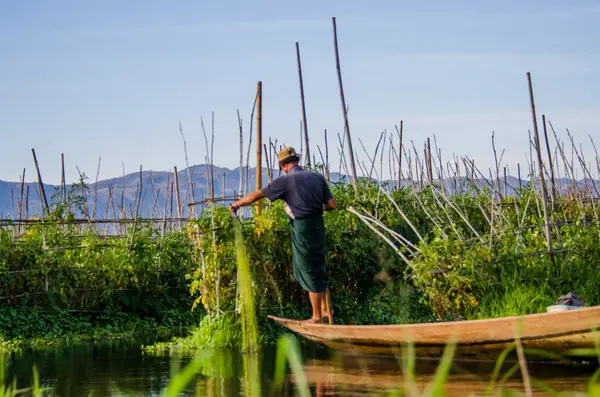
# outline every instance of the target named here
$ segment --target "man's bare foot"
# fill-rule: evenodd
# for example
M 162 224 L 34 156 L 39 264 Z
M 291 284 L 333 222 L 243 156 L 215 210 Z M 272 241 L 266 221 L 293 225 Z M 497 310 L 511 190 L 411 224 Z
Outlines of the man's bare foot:
M 316 324 L 322 323 L 322 318 L 312 318 L 302 321 L 303 323 Z

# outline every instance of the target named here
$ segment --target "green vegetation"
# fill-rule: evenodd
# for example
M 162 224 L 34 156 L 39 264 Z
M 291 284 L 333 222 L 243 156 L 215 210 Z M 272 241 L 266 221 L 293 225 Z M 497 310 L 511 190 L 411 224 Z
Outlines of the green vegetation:
M 598 215 L 594 202 L 578 202 L 560 198 L 551 205 L 549 218 L 551 223 L 552 253 L 549 252 L 538 190 L 524 189 L 515 198 L 506 198 L 494 202 L 486 197 L 479 197 L 480 205 L 476 206 L 463 203 L 460 197 L 452 197 L 454 207 L 463 214 L 477 234 L 471 229 L 466 220 L 455 220 L 450 224 L 434 228 L 427 241 L 418 245 L 419 249 L 409 267 L 414 285 L 426 294 L 433 310 L 441 318 L 463 318 L 474 319 L 545 312 L 547 307 L 554 304 L 559 296 L 572 291 L 582 298 L 588 306 L 600 304 L 600 293 L 597 287 L 600 282 L 600 277 L 592 268 L 600 259 L 600 226 L 597 221 Z M 490 220 L 476 221 L 476 215 L 484 214 Z M 455 210 L 448 205 L 437 213 L 449 212 Z
M 45 223 L 29 226 L 17 240 L 9 229 L 0 229 L 0 295 L 3 305 L 0 309 L 0 340 L 3 347 L 14 347 L 26 344 L 38 345 L 131 335 L 149 332 L 163 332 L 168 329 L 197 325 L 203 315 L 201 311 L 191 312 L 190 308 L 193 301 L 189 295 L 187 275 L 193 267 L 192 253 L 194 248 L 184 232 L 171 232 L 164 235 L 148 227 L 140 226 L 120 237 L 107 238 L 97 231 L 87 229 L 82 233 L 76 224 L 58 224 L 64 218 L 54 215 L 47 218 Z
M 0 310 L 0 329 L 5 345 L 26 339 L 77 340 L 180 326 L 198 325 L 187 338 L 145 348 L 151 351 L 171 348 L 240 347 L 243 341 L 241 310 L 256 311 L 260 344 L 275 343 L 282 330 L 265 319 L 269 313 L 292 318 L 304 318 L 310 314 L 306 295 L 292 277 L 289 228 L 283 208 L 278 202 L 249 219 L 238 221 L 223 206 L 207 211 L 188 223 L 187 230 L 164 232 L 160 228 L 142 224 L 129 228 L 122 236 L 107 238 L 98 231 L 53 221 L 70 219 L 59 211 L 47 217 L 45 224 L 29 226 L 18 240 L 8 229 L 0 230 L 0 274 L 4 276 L 0 288 L 7 307 Z M 410 187 L 393 190 L 362 179 L 358 196 L 349 184 L 339 183 L 331 187 L 340 209 L 325 215 L 328 253 L 327 262 L 337 323 L 368 324 L 410 323 L 449 319 L 471 319 L 540 312 L 571 290 L 591 305 L 600 304 L 599 281 L 589 266 L 600 258 L 598 212 L 594 201 L 582 199 L 583 195 L 558 196 L 548 204 L 553 255 L 548 254 L 540 191 L 526 186 L 505 197 L 465 182 L 460 193 L 430 184 L 421 190 Z M 245 244 L 246 255 L 240 255 L 235 239 L 236 229 Z M 248 292 L 241 283 L 252 287 L 255 308 L 248 306 Z M 239 265 L 250 270 L 246 277 Z

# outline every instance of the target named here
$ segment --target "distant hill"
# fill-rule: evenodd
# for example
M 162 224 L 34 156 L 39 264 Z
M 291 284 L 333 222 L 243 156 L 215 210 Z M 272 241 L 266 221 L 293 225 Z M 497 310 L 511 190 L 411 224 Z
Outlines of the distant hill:
M 87 180 L 88 189 L 86 193 L 90 214 L 95 211 L 96 218 L 113 218 L 113 208 L 118 216 L 122 202 L 129 216 L 134 213 L 139 193 L 140 173 L 138 172 L 111 179 L 101 180 L 97 184 Z M 142 198 L 138 214 L 143 217 L 163 216 L 165 208 L 165 198 L 167 201 L 167 213 L 173 199 L 173 216 L 176 216 L 176 198 L 173 173 L 164 171 L 141 171 Z M 207 164 L 192 166 L 177 173 L 183 216 L 187 216 L 188 202 L 203 200 L 210 196 L 208 181 L 210 168 Z M 240 194 L 240 168 L 232 169 L 214 166 L 213 170 L 214 182 L 214 193 L 216 198 L 229 197 Z M 17 218 L 21 187 L 19 182 L 0 181 L 0 218 Z M 41 213 L 42 201 L 38 182 L 29 182 L 24 185 L 24 198 L 29 195 L 27 202 L 30 216 Z M 60 185 L 43 184 L 47 199 L 50 203 L 59 201 Z M 248 173 L 248 192 L 255 189 L 256 168 L 251 168 Z M 262 173 L 263 187 L 268 183 L 267 169 L 263 168 Z M 75 190 L 80 196 L 81 190 L 77 186 L 67 185 L 67 191 Z M 338 173 L 331 173 L 331 180 L 337 182 L 342 178 Z M 242 168 L 243 178 L 246 179 L 246 168 Z M 274 177 L 279 176 L 279 170 L 273 170 Z M 190 175 L 193 187 L 193 197 L 190 185 Z
M 89 188 L 87 192 L 89 212 L 99 218 L 114 218 L 113 211 L 119 218 L 119 208 L 123 202 L 129 217 L 134 213 L 139 193 L 140 172 L 100 181 L 96 184 L 86 180 Z M 175 186 L 172 172 L 158 171 L 141 171 L 142 198 L 139 210 L 140 217 L 162 216 L 165 210 L 165 199 L 167 211 L 171 208 L 171 198 L 173 201 L 173 216 L 176 216 L 175 193 L 171 194 L 171 186 Z M 178 172 L 180 198 L 184 217 L 188 215 L 187 203 L 192 202 L 192 192 L 189 181 L 191 174 L 194 201 L 200 201 L 209 197 L 208 180 L 210 166 L 203 164 L 193 166 Z M 240 178 L 240 168 L 232 169 L 215 166 L 213 172 L 215 183 L 214 190 L 215 198 L 230 197 L 239 194 Z M 16 218 L 21 187 L 19 182 L 0 181 L 0 218 Z M 41 204 L 38 182 L 29 182 L 24 185 L 24 196 L 29 195 L 28 201 L 29 215 L 40 214 Z M 510 195 L 514 194 L 513 188 L 526 185 L 528 181 L 509 176 L 506 182 L 506 194 Z M 457 181 L 453 179 L 447 179 L 443 182 L 449 191 L 457 191 L 466 184 L 466 178 L 462 177 Z M 56 202 L 60 186 L 45 184 L 44 188 L 49 202 Z M 250 168 L 248 191 L 253 191 L 255 187 L 256 168 Z M 352 179 L 338 173 L 330 173 L 332 183 Z M 493 185 L 493 183 L 485 179 L 477 179 L 476 184 L 481 187 Z M 262 170 L 263 187 L 268 183 L 267 169 Z M 592 185 L 591 180 L 582 180 L 577 182 L 579 188 L 584 188 L 586 183 Z M 563 188 L 572 183 L 564 178 L 558 181 Z M 504 178 L 500 177 L 500 191 L 504 192 Z M 67 191 L 73 190 L 73 185 L 67 185 Z M 279 170 L 274 170 L 274 177 L 279 176 Z M 595 181 L 595 182 L 600 191 L 600 181 Z M 387 181 L 394 187 L 396 182 Z M 245 181 L 246 168 L 243 172 Z

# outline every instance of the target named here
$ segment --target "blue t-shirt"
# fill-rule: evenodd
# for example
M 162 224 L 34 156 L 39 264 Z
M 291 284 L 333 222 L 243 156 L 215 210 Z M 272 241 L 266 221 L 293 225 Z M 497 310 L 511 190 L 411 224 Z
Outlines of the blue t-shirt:
M 324 177 L 320 174 L 308 171 L 299 166 L 295 166 L 286 174 L 274 180 L 266 187 L 261 192 L 272 202 L 278 199 L 284 200 L 286 206 L 286 211 L 291 218 L 297 219 L 305 217 L 310 215 L 323 213 L 323 205 L 327 203 L 333 197 L 329 187 Z

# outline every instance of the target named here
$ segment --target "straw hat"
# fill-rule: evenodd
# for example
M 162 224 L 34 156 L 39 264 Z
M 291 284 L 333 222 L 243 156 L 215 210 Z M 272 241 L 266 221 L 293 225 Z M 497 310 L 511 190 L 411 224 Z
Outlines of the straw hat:
M 279 162 L 283 162 L 287 160 L 289 160 L 295 157 L 295 158 L 299 158 L 299 156 L 296 152 L 294 148 L 289 146 L 284 148 L 278 152 L 278 160 Z

